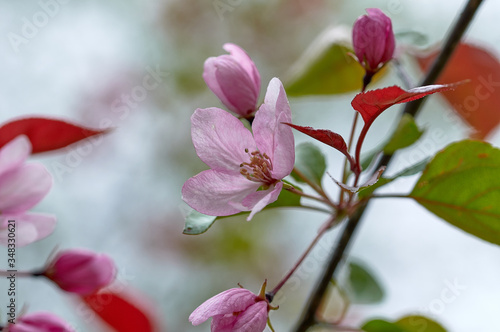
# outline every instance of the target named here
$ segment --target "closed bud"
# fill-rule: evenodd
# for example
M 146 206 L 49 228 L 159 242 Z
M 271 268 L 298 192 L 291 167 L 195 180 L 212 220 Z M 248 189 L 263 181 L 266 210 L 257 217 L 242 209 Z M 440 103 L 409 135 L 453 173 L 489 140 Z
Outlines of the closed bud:
M 189 317 L 189 321 L 195 326 L 200 324 L 212 317 L 211 328 L 211 332 L 241 332 L 245 331 L 260 332 L 264 331 L 268 318 L 268 313 L 270 309 L 277 309 L 270 306 L 265 296 L 265 288 L 266 282 L 261 288 L 261 293 L 257 295 L 243 288 L 235 288 L 227 290 L 212 297 L 199 306 Z
M 224 45 L 224 49 L 230 53 L 229 55 L 223 55 L 216 57 L 210 57 L 205 61 L 203 77 L 207 85 L 228 109 L 243 117 L 249 117 L 255 112 L 259 96 L 261 83 L 260 75 L 255 65 L 246 52 L 237 45 L 228 43 Z
M 375 73 L 387 62 L 392 59 L 395 47 L 395 40 L 391 20 L 379 8 L 371 8 L 366 10 L 368 14 L 359 17 L 354 24 L 353 31 L 353 43 L 355 54 L 360 64 L 365 68 L 367 75 L 371 76 Z
M 90 294 L 110 284 L 113 280 L 115 276 L 115 267 L 111 258 L 104 254 L 100 254 L 84 249 L 70 249 L 58 253 L 42 274 L 54 282 L 62 289 L 68 292 L 76 293 L 82 295 Z

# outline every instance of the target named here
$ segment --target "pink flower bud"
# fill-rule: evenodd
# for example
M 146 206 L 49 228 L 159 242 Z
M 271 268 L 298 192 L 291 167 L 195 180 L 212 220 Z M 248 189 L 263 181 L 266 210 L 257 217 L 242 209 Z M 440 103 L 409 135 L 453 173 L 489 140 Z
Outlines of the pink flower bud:
M 51 313 L 47 312 L 35 312 L 37 313 L 26 314 L 21 316 L 16 320 L 14 324 L 9 324 L 6 329 L 7 332 L 72 332 L 75 330 L 70 327 L 68 323 L 67 323 L 57 316 Z
M 234 44 L 227 43 L 222 47 L 231 54 L 215 57 L 211 57 L 205 60 L 203 77 L 207 85 L 228 109 L 239 115 L 246 117 L 250 115 L 256 110 L 261 84 L 260 75 L 255 65 L 245 51 L 238 46 Z
M 246 289 L 238 288 L 233 288 L 216 295 L 203 303 L 189 316 L 189 321 L 195 326 L 200 324 L 212 317 L 211 332 L 243 332 L 248 331 L 257 332 L 261 332 L 265 329 L 269 310 L 268 302 L 263 298 L 254 294 Z
M 59 252 L 43 273 L 43 275 L 53 281 L 62 289 L 66 291 L 83 295 L 90 294 L 111 283 L 115 276 L 115 267 L 111 258 L 104 254 L 98 254 L 88 250 L 82 249 L 71 249 L 65 251 Z
M 380 9 L 376 8 L 365 9 L 368 14 L 359 17 L 354 24 L 353 31 L 353 42 L 354 50 L 359 62 L 369 74 L 373 74 L 379 70 L 385 63 L 392 59 L 395 47 L 395 41 L 390 18 L 385 15 Z

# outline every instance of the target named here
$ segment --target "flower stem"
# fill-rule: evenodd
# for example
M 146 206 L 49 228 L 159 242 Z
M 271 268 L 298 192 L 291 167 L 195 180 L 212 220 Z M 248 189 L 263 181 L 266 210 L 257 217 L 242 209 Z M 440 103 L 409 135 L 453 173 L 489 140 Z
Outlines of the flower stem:
M 8 277 L 12 274 L 15 274 L 16 277 L 30 277 L 37 276 L 35 273 L 26 271 L 19 271 L 15 272 L 11 271 L 0 270 L 0 276 L 4 276 Z
M 328 205 L 336 209 L 339 207 L 334 203 L 332 202 L 328 199 L 322 198 L 324 197 L 319 197 L 311 195 L 304 193 L 304 192 L 292 187 L 293 188 L 286 188 L 286 190 L 303 197 L 318 201 Z
M 360 163 L 357 158 L 353 161 L 351 157 L 347 155 L 343 165 L 342 176 L 342 182 L 345 183 L 347 182 L 347 166 L 350 162 L 356 170 L 356 178 L 359 178 L 359 174 L 361 170 L 360 167 Z M 355 111 L 354 118 L 352 124 L 348 143 L 347 148 L 347 152 L 350 153 L 359 116 L 359 112 Z M 373 74 L 365 73 L 363 80 L 363 86 L 361 90 L 361 94 L 365 91 L 373 76 Z M 340 207 L 342 205 L 344 196 L 345 189 L 341 188 L 339 203 Z
M 347 148 L 348 153 L 350 153 L 351 148 L 353 141 L 353 139 L 359 116 L 359 112 L 355 112 L 353 122 L 352 120 L 352 125 L 348 143 Z M 347 157 L 346 156 L 344 163 L 342 173 L 342 183 L 346 183 L 348 175 L 347 168 L 349 161 Z M 343 202 L 345 189 L 341 188 L 341 190 L 339 199 L 339 203 L 341 206 Z
M 325 213 L 329 214 L 333 213 L 331 212 L 333 211 L 322 208 L 314 206 L 306 205 L 300 205 L 300 208 L 316 211 Z
M 317 184 L 312 181 L 299 170 L 295 167 L 293 170 L 293 172 L 305 182 L 320 195 L 325 198 L 325 199 L 330 200 L 329 198 L 322 188 Z
M 335 222 L 336 216 L 334 215 L 326 221 L 320 229 L 315 237 L 300 257 L 295 264 L 289 271 L 282 279 L 274 289 L 266 294 L 266 298 L 271 302 L 276 294 L 294 273 L 317 243 L 319 240 L 330 227 L 329 226 Z
M 358 172 L 356 174 L 355 181 L 353 187 L 357 186 L 361 172 L 361 163 L 360 156 L 361 148 L 369 128 L 371 124 L 366 125 L 368 124 L 365 123 L 360 133 L 356 147 L 355 156 L 355 160 L 358 168 Z
M 330 258 L 329 262 L 325 267 L 320 278 L 315 287 L 308 301 L 301 319 L 297 327 L 294 331 L 299 332 L 304 332 L 316 323 L 315 316 L 323 296 L 353 236 L 354 235 L 360 220 L 366 208 L 367 204 L 362 204 L 353 216 L 350 217 Z M 465 31 L 469 25 L 483 0 L 469 0 L 465 6 L 447 38 L 443 48 L 441 52 L 431 68 L 426 75 L 421 85 L 428 85 L 434 83 L 450 58 Z M 422 104 L 422 99 L 407 104 L 403 112 L 416 116 Z M 376 171 L 381 166 L 387 166 L 392 159 L 392 155 L 385 155 L 379 162 L 379 166 L 374 168 Z

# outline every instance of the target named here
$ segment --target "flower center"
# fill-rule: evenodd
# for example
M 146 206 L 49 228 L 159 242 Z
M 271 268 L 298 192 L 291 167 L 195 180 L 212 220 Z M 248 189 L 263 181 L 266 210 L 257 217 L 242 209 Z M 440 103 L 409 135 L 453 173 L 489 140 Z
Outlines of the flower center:
M 245 149 L 245 152 L 250 156 L 250 162 L 244 162 L 240 164 L 240 173 L 244 176 L 250 181 L 259 182 L 269 185 L 273 184 L 277 181 L 271 176 L 271 171 L 273 168 L 272 162 L 269 157 L 266 153 L 263 154 L 258 151 L 254 151 L 250 153 L 248 149 Z

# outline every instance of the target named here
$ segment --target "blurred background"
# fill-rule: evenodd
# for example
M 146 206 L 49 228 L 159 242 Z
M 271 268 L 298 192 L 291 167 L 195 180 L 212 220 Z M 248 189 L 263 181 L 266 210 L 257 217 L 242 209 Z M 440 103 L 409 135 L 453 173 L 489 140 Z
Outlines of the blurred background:
M 205 58 L 225 53 L 221 46 L 228 41 L 241 45 L 254 60 L 262 75 L 262 97 L 272 76 L 283 77 L 313 39 L 331 25 L 351 25 L 369 7 L 379 7 L 392 18 L 394 30 L 406 42 L 425 48 L 441 40 L 465 1 L 398 0 L 370 1 L 282 0 L 252 1 L 243 0 L 83 1 L 3 1 L 0 13 L 0 51 L 0 123 L 17 116 L 36 114 L 60 117 L 95 128 L 114 127 L 111 133 L 99 139 L 33 158 L 43 162 L 55 178 L 52 191 L 34 210 L 56 214 L 59 222 L 52 236 L 17 251 L 19 271 L 41 266 L 54 248 L 84 247 L 111 255 L 119 268 L 118 281 L 153 313 L 160 325 L 159 331 L 209 331 L 209 323 L 192 328 L 187 316 L 204 300 L 239 283 L 257 293 L 265 277 L 273 288 L 314 236 L 325 217 L 320 213 L 296 210 L 263 211 L 250 222 L 236 217 L 217 222 L 207 233 L 197 236 L 182 235 L 184 206 L 179 193 L 185 180 L 207 167 L 196 156 L 190 137 L 190 116 L 197 107 L 223 106 L 206 86 L 201 76 Z M 452 331 L 500 331 L 497 316 L 500 310 L 500 252 L 496 246 L 470 236 L 442 221 L 410 200 L 384 199 L 371 204 L 350 253 L 369 267 L 384 288 L 385 296 L 381 304 L 352 306 L 345 322 L 352 326 L 377 316 L 393 320 L 410 313 L 428 315 Z M 431 97 L 417 122 L 428 129 L 420 143 L 402 152 L 389 171 L 394 172 L 468 135 L 469 129 L 461 123 L 450 124 L 450 109 L 440 97 Z M 98 320 L 82 315 L 79 300 L 43 280 L 18 280 L 18 305 L 27 305 L 28 311 L 49 310 L 69 321 L 77 331 L 108 331 Z M 277 300 L 281 308 L 270 315 L 276 331 L 290 331 L 298 316 L 338 231 L 329 232 Z M 290 99 L 295 124 L 329 129 L 348 137 L 353 111 L 349 105 L 354 93 L 330 97 Z M 500 53 L 499 1 L 485 1 L 466 37 Z M 376 147 L 394 124 L 397 112 L 385 112 L 375 123 L 365 143 L 365 150 Z M 321 146 L 328 159 L 328 171 L 338 179 L 341 169 L 342 155 Z M 417 176 L 395 182 L 387 189 L 401 194 L 409 191 Z M 401 84 L 393 70 L 375 86 Z M 442 295 L 452 284 L 459 285 L 453 301 L 443 302 Z M 411 59 L 403 58 L 403 63 L 417 82 L 420 75 Z M 138 89 L 148 77 L 154 77 L 154 89 Z M 327 176 L 323 185 L 333 194 L 337 189 Z M 500 145 L 498 130 L 489 137 L 494 146 Z M 309 140 L 303 135 L 297 134 L 296 143 Z M 1 319 L 7 318 L 2 304 Z

